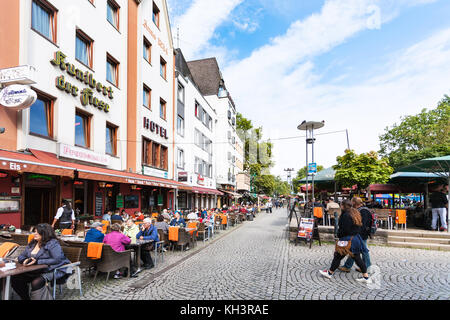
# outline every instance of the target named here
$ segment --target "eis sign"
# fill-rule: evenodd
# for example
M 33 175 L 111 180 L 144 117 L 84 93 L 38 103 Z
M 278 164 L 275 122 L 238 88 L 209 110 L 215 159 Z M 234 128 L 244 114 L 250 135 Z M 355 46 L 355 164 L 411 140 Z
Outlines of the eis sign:
M 69 74 L 90 87 L 91 88 L 84 88 L 80 94 L 80 101 L 83 106 L 90 105 L 96 107 L 105 112 L 109 112 L 110 105 L 94 96 L 94 90 L 106 96 L 110 99 L 113 99 L 113 90 L 111 86 L 105 86 L 93 78 L 93 74 L 87 71 L 83 72 L 83 71 L 75 67 L 75 65 L 65 61 L 66 55 L 59 51 L 57 51 L 53 60 L 49 61 L 55 66 L 59 66 L 61 70 L 65 71 Z M 66 78 L 63 75 L 56 78 L 56 87 L 61 90 L 65 91 L 75 97 L 79 95 L 79 88 L 64 79 Z

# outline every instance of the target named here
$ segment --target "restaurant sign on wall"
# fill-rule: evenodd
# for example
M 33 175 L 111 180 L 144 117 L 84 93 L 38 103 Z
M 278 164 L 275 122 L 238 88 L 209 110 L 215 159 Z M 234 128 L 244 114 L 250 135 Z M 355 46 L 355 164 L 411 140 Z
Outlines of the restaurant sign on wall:
M 91 88 L 84 88 L 80 93 L 80 100 L 82 105 L 85 106 L 89 104 L 105 112 L 109 112 L 109 104 L 94 96 L 94 90 L 106 96 L 110 99 L 113 99 L 113 90 L 111 86 L 108 87 L 97 81 L 93 78 L 93 74 L 87 71 L 83 72 L 83 71 L 75 67 L 75 65 L 65 61 L 66 55 L 60 51 L 56 51 L 54 59 L 49 62 L 55 66 L 59 66 L 61 70 L 65 71 L 70 75 Z M 61 90 L 73 95 L 75 97 L 79 95 L 79 88 L 66 80 L 63 75 L 56 78 L 56 87 Z

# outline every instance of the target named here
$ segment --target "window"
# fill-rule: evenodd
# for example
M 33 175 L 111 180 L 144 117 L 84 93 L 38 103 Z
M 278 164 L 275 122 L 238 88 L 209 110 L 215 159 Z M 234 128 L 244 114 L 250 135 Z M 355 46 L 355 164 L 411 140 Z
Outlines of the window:
M 177 121 L 177 132 L 180 136 L 184 136 L 184 119 L 180 116 L 178 114 Z
M 143 137 L 143 142 L 142 159 L 142 163 L 146 165 L 150 165 L 151 163 L 152 155 L 151 157 L 152 148 L 151 141 Z
M 182 85 L 178 82 L 178 101 L 179 101 L 183 103 L 184 103 L 184 86 Z
M 162 99 L 160 99 L 160 117 L 165 120 L 166 120 L 166 102 Z
M 106 144 L 105 153 L 112 155 L 117 155 L 117 127 L 113 125 L 107 123 L 106 126 Z
M 47 96 L 37 92 L 37 99 L 35 103 L 30 107 L 30 116 L 29 120 L 30 125 L 29 130 L 30 133 L 46 137 L 53 138 L 53 111 L 54 99 L 50 98 Z M 37 91 L 36 89 L 33 90 Z
M 168 148 L 163 146 L 160 146 L 160 159 L 159 168 L 161 169 L 168 170 L 168 165 L 167 161 L 168 157 Z
M 198 119 L 199 111 L 199 106 L 197 102 L 195 102 L 195 115 Z
M 185 164 L 184 161 L 184 150 L 180 149 L 176 149 L 178 150 L 177 155 L 177 167 L 183 169 L 184 169 Z
M 57 9 L 51 5 L 48 1 L 42 0 L 32 0 L 32 21 L 31 23 L 33 31 L 34 30 L 52 42 L 56 44 L 57 40 Z
M 143 105 L 147 108 L 151 109 L 151 89 L 149 88 L 144 84 L 143 89 Z
M 91 116 L 88 115 L 84 113 L 78 111 L 76 112 L 75 121 L 75 145 L 82 147 L 89 148 L 90 148 L 90 122 Z
M 152 142 L 152 156 L 150 165 L 155 167 L 159 167 L 159 161 L 160 145 L 154 142 Z
M 160 60 L 160 72 L 161 78 L 162 76 L 165 80 L 166 78 L 166 68 L 167 64 L 165 60 L 161 57 Z
M 151 44 L 144 36 L 143 49 L 143 56 L 145 60 L 151 64 Z
M 108 81 L 117 87 L 119 86 L 118 82 L 119 74 L 119 62 L 113 58 L 113 57 L 108 54 L 107 55 L 107 81 Z
M 92 69 L 93 65 L 93 40 L 87 36 L 84 32 L 77 28 L 76 33 L 76 49 L 75 56 L 78 61 L 82 63 L 86 66 Z
M 114 1 L 112 0 L 108 0 L 107 5 L 107 19 L 118 31 L 119 29 L 119 12 L 120 8 L 118 4 Z
M 159 15 L 160 11 L 159 9 L 153 1 L 153 10 L 152 19 L 156 26 L 159 28 Z

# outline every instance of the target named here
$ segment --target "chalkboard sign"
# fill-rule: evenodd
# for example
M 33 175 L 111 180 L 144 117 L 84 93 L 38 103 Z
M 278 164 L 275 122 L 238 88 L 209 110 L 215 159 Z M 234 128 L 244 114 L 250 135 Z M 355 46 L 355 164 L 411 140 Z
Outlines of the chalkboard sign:
M 125 198 L 125 204 L 124 208 L 138 208 L 139 206 L 139 196 L 137 195 L 126 195 Z
M 149 198 L 149 206 L 155 206 L 155 200 L 153 195 L 152 194 Z
M 163 196 L 162 195 L 158 195 L 158 199 L 156 200 L 158 200 L 158 204 L 156 205 L 160 206 L 163 206 Z
M 96 193 L 95 196 L 95 216 L 102 216 L 103 204 L 103 194 L 101 193 Z

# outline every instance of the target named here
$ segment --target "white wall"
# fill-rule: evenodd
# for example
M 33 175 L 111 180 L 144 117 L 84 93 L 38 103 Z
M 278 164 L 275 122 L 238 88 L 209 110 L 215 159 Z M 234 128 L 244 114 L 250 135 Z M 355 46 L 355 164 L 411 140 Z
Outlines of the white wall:
M 21 0 L 21 21 L 20 64 L 28 64 L 34 66 L 37 70 L 37 82 L 34 87 L 56 98 L 54 113 L 54 141 L 29 135 L 29 109 L 22 112 L 19 122 L 18 131 L 18 149 L 31 148 L 57 153 L 57 142 L 74 145 L 75 135 L 75 109 L 78 108 L 92 114 L 91 139 L 91 150 L 101 154 L 105 154 L 105 126 L 107 121 L 119 127 L 118 134 L 118 157 L 111 157 L 109 167 L 118 170 L 124 169 L 126 165 L 126 116 L 127 94 L 127 9 L 128 5 L 126 0 L 115 0 L 120 6 L 120 26 L 118 31 L 106 20 L 106 1 L 96 1 L 94 6 L 88 1 L 69 2 L 65 0 L 49 0 L 50 3 L 58 9 L 58 37 L 56 45 L 31 29 L 31 0 Z M 80 91 L 89 86 L 50 63 L 56 51 L 61 51 L 67 56 L 66 61 L 74 64 L 76 68 L 93 73 L 96 80 L 106 86 L 112 86 L 106 79 L 106 51 L 120 62 L 119 73 L 119 88 L 113 87 L 113 100 L 94 90 L 94 96 L 104 101 L 110 105 L 110 111 L 107 113 L 91 105 L 82 106 L 80 100 Z M 79 28 L 94 40 L 93 59 L 93 66 L 92 71 L 75 59 L 76 28 Z M 67 81 L 79 88 L 79 95 L 75 97 L 55 87 L 55 79 L 63 74 Z

